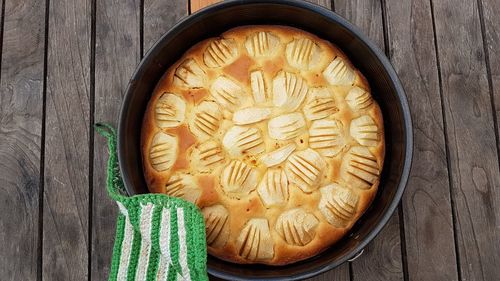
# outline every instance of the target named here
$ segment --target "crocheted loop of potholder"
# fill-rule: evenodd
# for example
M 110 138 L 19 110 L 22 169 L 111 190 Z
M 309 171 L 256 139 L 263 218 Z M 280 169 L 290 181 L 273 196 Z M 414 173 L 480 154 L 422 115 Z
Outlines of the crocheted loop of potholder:
M 109 155 L 107 171 L 107 188 L 109 196 L 117 202 L 120 212 L 118 216 L 115 240 L 109 280 L 208 280 L 206 266 L 207 256 L 204 219 L 198 208 L 193 204 L 182 199 L 160 194 L 144 194 L 128 196 L 119 170 L 116 148 L 116 130 L 108 124 L 99 123 L 95 125 L 96 131 L 107 139 Z

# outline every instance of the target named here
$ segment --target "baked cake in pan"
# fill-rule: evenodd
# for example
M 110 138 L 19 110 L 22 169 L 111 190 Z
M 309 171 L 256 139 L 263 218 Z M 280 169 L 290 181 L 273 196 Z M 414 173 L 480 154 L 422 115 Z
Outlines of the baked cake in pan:
M 217 38 L 210 38 L 194 46 L 166 71 L 153 93 L 144 118 L 141 140 L 145 177 L 150 191 L 183 198 L 198 205 L 205 217 L 208 252 L 218 258 L 237 263 L 259 263 L 273 265 L 289 264 L 316 255 L 339 240 L 348 231 L 367 208 L 376 194 L 384 158 L 384 135 L 382 114 L 379 107 L 372 97 L 368 83 L 343 52 L 333 44 L 304 31 L 284 26 L 244 26 L 227 31 Z

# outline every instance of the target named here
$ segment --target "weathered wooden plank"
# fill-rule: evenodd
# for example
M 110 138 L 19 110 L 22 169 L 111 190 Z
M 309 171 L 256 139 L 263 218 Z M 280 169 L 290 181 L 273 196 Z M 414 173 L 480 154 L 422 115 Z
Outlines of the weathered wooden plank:
M 455 219 L 455 228 L 460 266 L 460 275 L 463 280 L 496 280 L 500 274 L 500 227 L 500 190 L 500 175 L 492 110 L 481 30 L 477 1 L 433 1 L 433 6 L 443 100 L 446 132 L 448 141 L 449 159 Z
M 493 0 L 482 0 L 479 1 L 482 20 L 483 24 L 483 34 L 485 42 L 485 47 L 486 57 L 489 68 L 489 74 L 491 90 L 491 94 L 493 95 L 494 113 L 493 117 L 496 118 L 497 134 L 497 148 L 500 152 L 500 124 L 498 119 L 500 118 L 500 51 L 498 47 L 500 44 L 500 20 L 497 19 L 500 12 L 500 2 Z
M 165 32 L 182 18 L 188 14 L 187 3 L 188 0 L 173 0 L 169 1 L 155 0 L 144 0 L 144 29 L 143 33 L 144 39 L 144 50 L 147 51 Z
M 344 263 L 336 268 L 314 277 L 309 279 L 306 279 L 306 281 L 349 281 L 350 279 L 349 265 L 348 263 Z
M 223 0 L 188 0 L 186 1 L 190 1 L 190 12 L 193 13 L 211 4 L 218 3 L 216 2 L 220 2 Z
M 345 18 L 358 27 L 383 51 L 385 50 L 384 38 L 383 21 L 381 3 L 380 1 L 360 0 L 349 1 L 347 0 L 334 0 L 335 12 Z
M 364 250 L 363 254 L 351 263 L 352 271 L 351 280 L 379 280 L 383 281 L 388 280 L 403 280 L 403 263 L 401 251 L 399 217 L 396 212 L 390 219 L 387 224 L 380 233 Z
M 403 277 L 403 269 L 400 237 L 399 216 L 397 210 L 383 230 L 365 249 L 364 253 L 357 260 L 352 263 L 352 280 L 401 280 Z M 340 0 L 334 0 L 335 11 L 357 26 L 372 40 L 383 50 L 385 50 L 383 20 L 381 1 L 362 0 L 350 1 Z
M 116 126 L 123 93 L 128 82 L 134 70 L 140 59 L 140 0 L 109 0 L 105 1 L 97 1 L 96 12 L 95 80 L 95 121 L 108 122 Z M 113 244 L 111 242 L 114 236 L 117 210 L 115 205 L 106 193 L 106 163 L 108 156 L 106 142 L 102 137 L 96 135 L 94 149 L 94 173 L 92 227 L 92 253 L 91 274 L 92 280 L 106 280 L 109 272 Z
M 49 31 L 47 57 L 46 109 L 44 194 L 43 199 L 43 261 L 42 276 L 44 280 L 69 280 L 86 279 L 88 275 L 89 177 L 89 156 L 90 80 L 91 1 L 71 0 L 67 1 L 50 1 L 49 14 Z
M 43 114 L 43 89 L 45 30 L 45 1 L 29 0 L 7 0 L 4 7 L 3 42 L 2 51 L 0 93 L 0 188 L 1 192 L 0 209 L 0 280 L 35 280 L 39 274 L 38 259 L 40 243 L 39 228 L 39 197 L 41 186 L 40 170 L 41 166 Z
M 479 1 L 481 14 L 483 22 L 483 40 L 485 40 L 485 46 L 486 58 L 488 63 L 490 80 L 489 81 L 491 89 L 490 92 L 493 96 L 494 111 L 493 116 L 497 126 L 497 152 L 500 151 L 500 124 L 498 118 L 500 118 L 500 51 L 497 49 L 500 44 L 500 21 L 497 19 L 500 12 L 500 1 L 483 0 Z M 496 216 L 497 241 L 499 240 L 498 235 L 498 227 L 500 224 L 500 216 L 497 211 Z M 495 201 L 497 206 L 500 205 L 498 194 L 499 192 L 497 187 L 496 189 L 497 197 L 491 199 Z M 498 255 L 496 259 L 498 265 Z
M 407 267 L 409 280 L 457 280 L 457 270 L 447 164 L 447 160 L 437 65 L 430 3 L 426 1 L 409 1 L 387 0 L 385 7 L 387 21 L 388 47 L 392 62 L 406 91 L 412 113 L 414 129 L 414 153 L 413 164 L 408 185 L 403 200 L 405 241 L 407 258 Z
M 305 0 L 308 2 L 319 5 L 326 8 L 331 10 L 333 8 L 332 5 L 333 0 L 332 1 L 328 0 Z
M 218 3 L 216 2 L 221 2 L 221 0 L 187 0 L 190 1 L 190 12 L 193 13 L 211 4 Z M 331 6 L 332 1 L 328 0 L 305 0 L 307 1 L 324 7 L 329 9 L 333 8 Z

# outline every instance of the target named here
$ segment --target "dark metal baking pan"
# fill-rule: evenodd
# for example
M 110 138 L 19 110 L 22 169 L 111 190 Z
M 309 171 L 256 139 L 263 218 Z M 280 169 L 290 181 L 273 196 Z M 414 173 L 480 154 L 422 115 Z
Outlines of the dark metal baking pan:
M 253 1 L 225 1 L 202 10 L 182 20 L 158 40 L 145 56 L 133 75 L 126 91 L 119 119 L 118 153 L 121 171 L 129 194 L 146 193 L 147 187 L 143 176 L 140 146 L 141 124 L 148 101 L 157 82 L 169 66 L 181 57 L 184 52 L 199 41 L 218 35 L 231 28 L 242 25 L 273 24 L 293 26 L 310 32 L 339 46 L 349 57 L 354 64 L 367 78 L 371 86 L 373 95 L 381 107 L 384 118 L 386 149 L 385 163 L 382 171 L 381 182 L 377 195 L 371 206 L 343 239 L 322 253 L 312 258 L 286 266 L 242 265 L 234 264 L 209 256 L 208 261 L 209 274 L 229 280 L 298 280 L 316 275 L 334 268 L 352 258 L 364 248 L 380 231 L 387 222 L 398 205 L 407 182 L 412 156 L 412 127 L 410 113 L 404 91 L 392 66 L 381 50 L 354 26 L 333 12 L 305 1 L 268 1 L 257 0 Z

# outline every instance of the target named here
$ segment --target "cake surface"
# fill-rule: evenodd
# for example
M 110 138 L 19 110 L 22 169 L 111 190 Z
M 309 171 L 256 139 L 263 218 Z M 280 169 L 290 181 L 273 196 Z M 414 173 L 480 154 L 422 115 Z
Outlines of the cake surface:
M 237 263 L 288 264 L 314 256 L 332 245 L 345 235 L 368 207 L 376 194 L 384 158 L 384 135 L 382 114 L 376 101 L 372 98 L 368 82 L 340 49 L 330 43 L 302 30 L 283 26 L 242 26 L 196 44 L 166 71 L 153 93 L 144 117 L 141 142 L 145 178 L 150 191 L 183 198 L 196 204 L 205 217 L 208 252 L 218 258 Z

